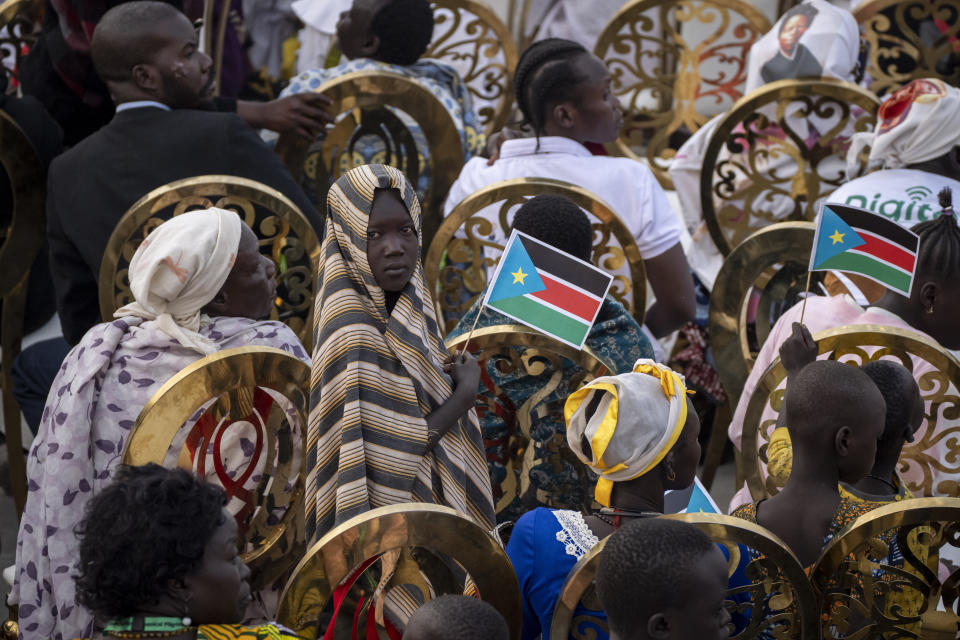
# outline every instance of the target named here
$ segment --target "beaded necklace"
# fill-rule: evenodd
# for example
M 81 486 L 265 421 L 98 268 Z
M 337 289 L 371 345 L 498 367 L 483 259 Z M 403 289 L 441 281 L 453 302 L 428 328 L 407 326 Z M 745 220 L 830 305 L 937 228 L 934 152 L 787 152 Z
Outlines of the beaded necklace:
M 114 619 L 104 629 L 105 635 L 126 640 L 138 640 L 144 638 L 162 638 L 178 636 L 197 629 L 192 625 L 192 620 L 188 617 L 154 616 L 133 616 L 133 617 Z

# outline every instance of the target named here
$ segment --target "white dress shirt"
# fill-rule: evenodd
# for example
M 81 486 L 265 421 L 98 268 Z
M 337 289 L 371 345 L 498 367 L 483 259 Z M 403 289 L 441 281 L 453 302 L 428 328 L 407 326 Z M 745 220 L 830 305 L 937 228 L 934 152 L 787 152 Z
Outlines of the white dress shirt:
M 591 191 L 607 202 L 631 231 L 644 260 L 660 255 L 681 241 L 683 230 L 678 216 L 673 212 L 662 189 L 650 170 L 642 163 L 631 159 L 592 155 L 586 147 L 569 138 L 547 136 L 536 138 L 507 140 L 502 145 L 499 159 L 491 166 L 487 166 L 487 159 L 476 157 L 467 162 L 449 192 L 444 208 L 445 217 L 463 199 L 486 186 L 509 179 L 529 177 L 549 178 L 571 183 Z M 498 205 L 493 205 L 482 213 L 491 220 L 496 220 Z M 506 239 L 498 229 L 494 235 L 503 243 Z

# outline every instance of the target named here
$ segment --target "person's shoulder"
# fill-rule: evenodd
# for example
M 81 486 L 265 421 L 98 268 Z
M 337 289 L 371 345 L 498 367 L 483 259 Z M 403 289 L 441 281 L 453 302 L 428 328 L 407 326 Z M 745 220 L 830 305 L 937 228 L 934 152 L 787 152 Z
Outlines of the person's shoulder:
M 210 338 L 220 343 L 223 349 L 246 346 L 258 346 L 278 348 L 287 352 L 305 362 L 309 361 L 309 357 L 296 334 L 283 322 L 268 320 L 253 320 L 248 318 L 234 317 L 216 317 L 204 328 Z

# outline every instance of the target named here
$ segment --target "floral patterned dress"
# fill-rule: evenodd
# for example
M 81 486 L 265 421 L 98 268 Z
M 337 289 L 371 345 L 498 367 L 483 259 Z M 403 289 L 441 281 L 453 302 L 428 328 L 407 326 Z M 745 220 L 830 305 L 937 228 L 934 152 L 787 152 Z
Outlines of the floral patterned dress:
M 169 378 L 201 357 L 195 350 L 188 349 L 155 327 L 155 323 L 129 317 L 94 326 L 65 358 L 47 400 L 39 432 L 33 442 L 28 460 L 28 496 L 17 539 L 15 583 L 9 600 L 19 606 L 19 623 L 22 640 L 68 640 L 92 635 L 92 614 L 77 604 L 72 576 L 79 548 L 74 529 L 80 522 L 88 500 L 110 482 L 112 470 L 120 463 L 125 440 L 143 406 Z M 284 350 L 309 364 L 310 360 L 293 332 L 282 323 L 231 317 L 201 318 L 200 332 L 224 349 L 245 346 L 268 346 Z M 243 470 L 254 448 L 240 438 L 235 442 L 238 449 L 222 456 Z M 264 619 L 273 613 L 250 608 L 247 613 Z

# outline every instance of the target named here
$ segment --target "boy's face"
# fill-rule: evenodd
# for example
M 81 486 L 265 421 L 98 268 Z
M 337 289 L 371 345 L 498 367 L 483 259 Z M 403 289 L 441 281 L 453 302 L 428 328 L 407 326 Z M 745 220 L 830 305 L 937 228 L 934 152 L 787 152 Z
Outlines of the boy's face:
M 665 638 L 672 640 L 721 640 L 729 637 L 729 624 L 731 617 L 724 605 L 728 584 L 727 562 L 719 548 L 714 547 L 709 553 L 705 553 L 697 564 L 689 580 L 688 597 L 684 605 L 667 610 L 664 614 L 667 620 L 669 631 Z

